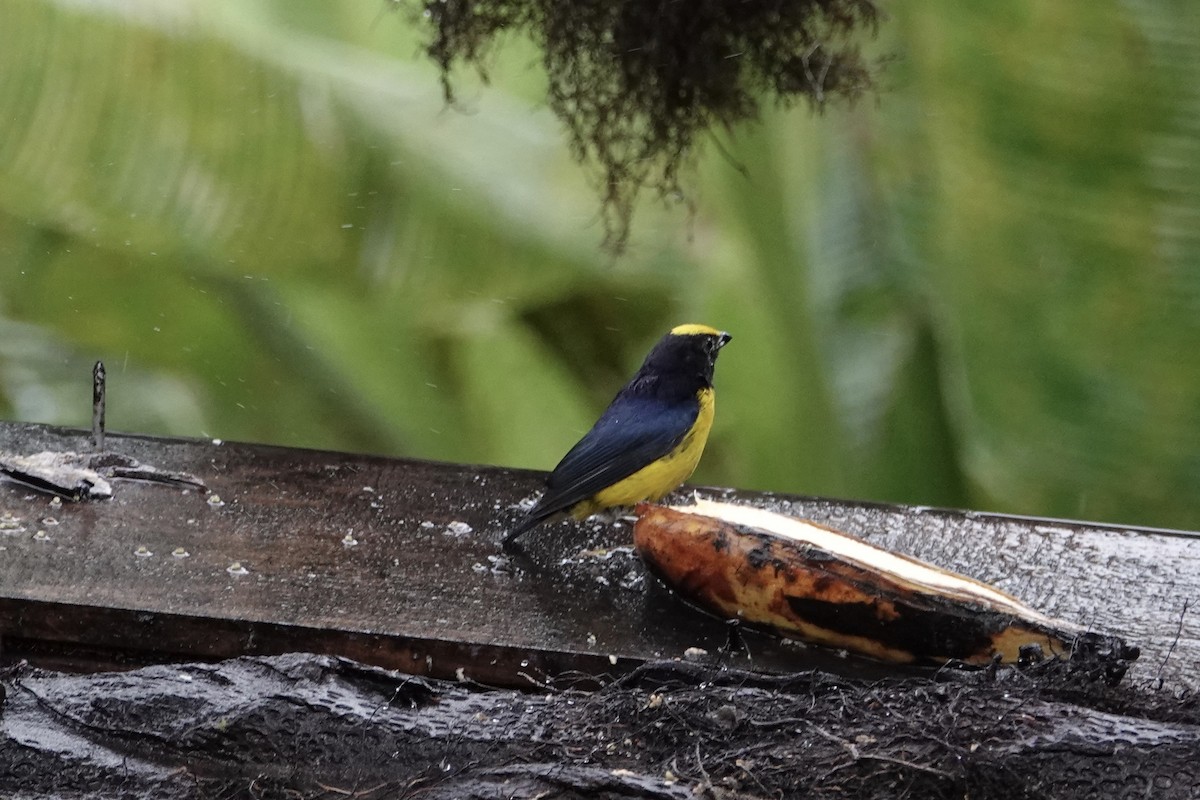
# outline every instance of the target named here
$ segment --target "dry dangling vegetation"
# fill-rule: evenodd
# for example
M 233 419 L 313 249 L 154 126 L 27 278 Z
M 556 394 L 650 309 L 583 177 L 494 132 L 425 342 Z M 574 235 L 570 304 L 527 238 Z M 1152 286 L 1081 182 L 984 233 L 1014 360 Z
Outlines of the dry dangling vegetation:
M 636 198 L 647 187 L 663 198 L 681 197 L 680 170 L 694 153 L 698 138 L 706 131 L 756 119 L 764 102 L 787 106 L 805 100 L 818 112 L 829 102 L 854 99 L 873 86 L 872 67 L 863 57 L 856 42 L 859 33 L 875 31 L 881 12 L 871 0 L 766 0 L 759 2 L 651 0 L 646 2 L 599 0 L 566 3 L 525 0 L 436 0 L 423 4 L 435 30 L 426 51 L 442 68 L 446 98 L 454 100 L 451 71 L 459 62 L 475 66 L 486 79 L 487 56 L 503 34 L 524 33 L 539 46 L 548 78 L 548 105 L 565 125 L 574 157 L 592 169 L 601 194 L 607 245 L 618 251 L 625 245 Z

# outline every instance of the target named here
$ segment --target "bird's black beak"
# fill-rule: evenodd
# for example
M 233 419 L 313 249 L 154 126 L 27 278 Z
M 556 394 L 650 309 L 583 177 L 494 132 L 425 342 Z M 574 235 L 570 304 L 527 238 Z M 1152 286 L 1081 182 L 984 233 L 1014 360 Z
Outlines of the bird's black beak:
M 717 348 L 719 349 L 723 347 L 731 341 L 732 337 L 731 335 L 725 332 L 721 332 L 717 339 Z

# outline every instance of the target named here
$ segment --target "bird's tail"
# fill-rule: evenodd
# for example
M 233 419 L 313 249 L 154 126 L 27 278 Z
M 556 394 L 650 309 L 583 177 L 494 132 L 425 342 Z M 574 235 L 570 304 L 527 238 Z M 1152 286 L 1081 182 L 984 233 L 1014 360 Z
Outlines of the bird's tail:
M 540 509 L 536 506 L 527 513 L 527 514 L 516 526 L 506 534 L 502 541 L 502 546 L 507 547 L 513 543 L 516 539 L 542 522 L 552 513 L 544 509 Z

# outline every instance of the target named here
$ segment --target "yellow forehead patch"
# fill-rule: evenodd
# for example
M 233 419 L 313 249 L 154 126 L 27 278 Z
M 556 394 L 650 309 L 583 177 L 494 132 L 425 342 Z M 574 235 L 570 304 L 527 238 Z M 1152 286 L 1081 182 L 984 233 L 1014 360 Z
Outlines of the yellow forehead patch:
M 721 332 L 712 327 L 700 324 L 685 324 L 674 327 L 670 332 L 673 335 L 705 335 L 720 336 Z

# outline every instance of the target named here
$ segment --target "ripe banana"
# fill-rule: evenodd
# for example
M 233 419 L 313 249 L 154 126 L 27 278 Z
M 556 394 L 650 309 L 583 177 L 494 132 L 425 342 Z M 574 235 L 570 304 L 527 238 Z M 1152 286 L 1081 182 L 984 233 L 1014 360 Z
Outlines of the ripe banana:
M 716 614 L 770 629 L 784 636 L 892 662 L 934 664 L 955 660 L 984 665 L 997 656 L 1005 663 L 1043 655 L 1067 657 L 1078 640 L 1111 639 L 1135 659 L 1136 651 L 1113 637 L 1099 637 L 1074 624 L 1046 616 L 988 584 L 873 545 L 848 534 L 821 525 L 753 507 L 697 499 L 691 506 L 638 505 L 633 541 L 643 558 L 674 590 Z

